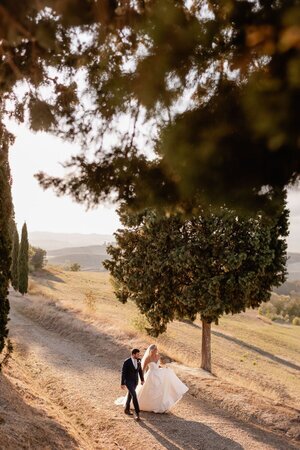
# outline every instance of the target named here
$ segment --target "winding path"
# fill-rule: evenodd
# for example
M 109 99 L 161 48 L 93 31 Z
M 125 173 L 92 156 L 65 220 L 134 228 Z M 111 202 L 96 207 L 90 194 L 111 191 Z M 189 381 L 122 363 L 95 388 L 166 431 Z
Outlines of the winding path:
M 11 293 L 10 335 L 15 344 L 17 359 L 41 396 L 52 402 L 56 407 L 57 414 L 56 421 L 62 418 L 76 428 L 82 440 L 79 448 L 91 450 L 101 449 L 152 450 L 166 449 L 171 450 L 231 450 L 246 449 L 257 450 L 278 449 L 287 450 L 297 448 L 275 434 L 250 424 L 244 423 L 233 418 L 229 414 L 187 394 L 174 408 L 171 413 L 160 415 L 143 413 L 141 422 L 137 423 L 125 415 L 120 407 L 115 406 L 113 402 L 116 397 L 122 394 L 119 388 L 119 373 L 121 361 L 127 356 L 127 350 L 112 338 L 99 330 L 86 329 L 83 334 L 67 332 L 69 312 L 60 312 L 60 321 L 65 314 L 65 327 L 58 330 L 57 323 L 49 321 L 46 327 L 34 314 L 30 314 L 30 307 L 34 308 L 35 299 L 29 297 L 25 299 Z

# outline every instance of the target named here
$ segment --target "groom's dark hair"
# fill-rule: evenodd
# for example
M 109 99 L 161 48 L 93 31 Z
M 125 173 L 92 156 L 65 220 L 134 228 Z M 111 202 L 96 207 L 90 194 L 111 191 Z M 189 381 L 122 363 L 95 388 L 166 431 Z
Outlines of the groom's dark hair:
M 136 348 L 132 349 L 131 353 L 132 355 L 136 354 L 140 352 L 140 350 Z

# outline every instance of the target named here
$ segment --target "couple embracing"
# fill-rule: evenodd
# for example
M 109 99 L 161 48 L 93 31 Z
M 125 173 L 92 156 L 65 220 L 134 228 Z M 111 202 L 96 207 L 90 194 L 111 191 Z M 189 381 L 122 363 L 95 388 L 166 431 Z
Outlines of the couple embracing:
M 176 376 L 172 369 L 160 367 L 159 362 L 160 358 L 156 344 L 152 344 L 147 349 L 142 359 L 140 359 L 140 353 L 139 349 L 133 349 L 129 358 L 124 361 L 122 369 L 121 382 L 121 388 L 128 391 L 127 396 L 117 399 L 115 403 L 124 406 L 124 410 L 125 414 L 131 415 L 130 408 L 131 400 L 135 411 L 134 417 L 136 421 L 140 419 L 140 411 L 148 411 L 158 413 L 163 413 L 170 409 L 183 395 L 188 389 L 186 385 Z

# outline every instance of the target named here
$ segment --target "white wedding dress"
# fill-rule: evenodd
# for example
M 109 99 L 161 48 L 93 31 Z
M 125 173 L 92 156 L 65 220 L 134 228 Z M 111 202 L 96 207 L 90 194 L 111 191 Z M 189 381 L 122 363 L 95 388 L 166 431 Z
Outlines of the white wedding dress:
M 181 399 L 184 394 L 188 391 L 188 387 L 182 382 L 170 368 L 160 368 L 159 363 L 151 362 L 148 365 L 148 370 L 145 376 L 145 381 L 143 385 L 139 384 L 136 390 L 138 400 L 141 411 L 149 411 L 157 413 L 163 413 L 170 409 L 175 403 Z

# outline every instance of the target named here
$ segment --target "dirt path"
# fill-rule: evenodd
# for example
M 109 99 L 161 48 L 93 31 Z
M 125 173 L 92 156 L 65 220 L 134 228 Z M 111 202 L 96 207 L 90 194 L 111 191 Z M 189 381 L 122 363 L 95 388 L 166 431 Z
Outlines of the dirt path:
M 121 362 L 127 355 L 128 350 L 100 330 L 95 330 L 92 326 L 84 327 L 82 332 L 74 332 L 74 318 L 69 316 L 69 322 L 73 321 L 73 332 L 68 331 L 68 312 L 61 311 L 58 317 L 49 320 L 45 329 L 44 320 L 34 313 L 34 299 L 27 299 L 11 294 L 10 334 L 15 344 L 15 359 L 25 372 L 40 395 L 55 405 L 56 419 L 75 427 L 81 439 L 80 449 L 117 449 L 136 450 L 140 449 L 155 450 L 161 449 L 178 450 L 192 450 L 196 449 L 219 450 L 257 449 L 261 450 L 274 449 L 290 450 L 298 448 L 275 434 L 255 426 L 246 424 L 233 418 L 229 414 L 187 394 L 169 414 L 158 415 L 143 413 L 143 420 L 139 423 L 124 415 L 122 409 L 114 405 L 113 400 L 123 392 L 119 390 L 119 373 Z M 65 326 L 57 324 L 63 320 L 65 315 Z

